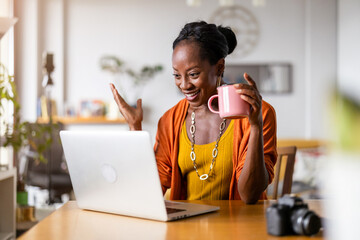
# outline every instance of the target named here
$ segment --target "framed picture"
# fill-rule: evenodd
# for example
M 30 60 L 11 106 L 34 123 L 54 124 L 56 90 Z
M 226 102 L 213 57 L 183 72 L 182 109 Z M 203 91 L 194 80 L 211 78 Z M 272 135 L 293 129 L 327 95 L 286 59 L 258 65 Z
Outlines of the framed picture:
M 252 77 L 261 93 L 279 94 L 286 93 L 291 93 L 293 89 L 292 78 L 292 68 L 291 64 L 287 63 L 270 63 L 266 64 L 227 64 L 225 68 L 224 76 L 224 80 L 226 84 L 243 83 L 247 83 L 242 75 L 246 72 Z
M 94 99 L 96 100 L 82 100 L 80 103 L 80 109 L 79 116 L 82 117 L 97 117 L 104 116 L 105 114 L 105 104 L 102 100 L 98 100 Z

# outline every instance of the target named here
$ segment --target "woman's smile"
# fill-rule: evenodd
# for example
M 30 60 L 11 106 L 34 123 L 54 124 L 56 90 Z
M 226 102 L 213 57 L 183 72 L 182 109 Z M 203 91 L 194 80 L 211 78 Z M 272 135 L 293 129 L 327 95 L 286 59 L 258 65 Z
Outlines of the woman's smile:
M 200 90 L 195 91 L 197 92 L 188 93 L 184 93 L 185 96 L 188 101 L 192 101 L 196 99 L 200 92 Z

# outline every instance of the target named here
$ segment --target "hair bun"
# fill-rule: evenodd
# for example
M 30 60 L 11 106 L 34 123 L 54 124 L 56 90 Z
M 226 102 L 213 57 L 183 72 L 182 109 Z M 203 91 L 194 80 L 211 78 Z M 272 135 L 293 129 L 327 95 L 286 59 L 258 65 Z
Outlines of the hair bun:
M 220 25 L 220 26 L 217 27 L 220 32 L 224 35 L 227 41 L 228 47 L 228 54 L 231 54 L 234 50 L 237 45 L 237 41 L 235 33 L 232 31 L 230 27 L 224 27 Z

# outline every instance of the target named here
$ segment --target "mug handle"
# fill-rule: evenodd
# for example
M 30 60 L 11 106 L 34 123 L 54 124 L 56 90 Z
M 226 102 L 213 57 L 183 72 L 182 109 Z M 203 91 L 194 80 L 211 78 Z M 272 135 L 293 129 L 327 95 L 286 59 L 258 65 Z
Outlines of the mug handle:
M 211 112 L 219 114 L 219 111 L 214 110 L 211 105 L 212 101 L 216 98 L 218 98 L 218 95 L 214 95 L 210 97 L 208 101 L 208 107 Z

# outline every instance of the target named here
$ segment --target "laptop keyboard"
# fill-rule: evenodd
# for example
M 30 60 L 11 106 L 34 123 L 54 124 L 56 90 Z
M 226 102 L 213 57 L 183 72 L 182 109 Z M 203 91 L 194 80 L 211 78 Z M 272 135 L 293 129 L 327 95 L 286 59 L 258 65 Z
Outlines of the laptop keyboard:
M 166 207 L 172 207 L 170 208 L 175 207 L 175 208 L 178 207 L 182 206 L 185 204 L 183 203 L 175 202 L 173 201 L 165 200 Z
M 183 209 L 169 208 L 168 207 L 166 208 L 167 214 L 175 213 L 184 211 L 187 211 Z

